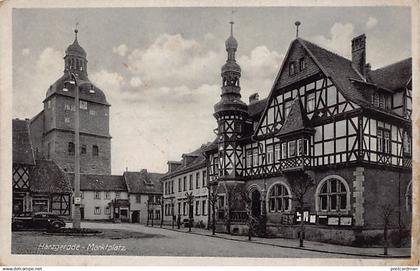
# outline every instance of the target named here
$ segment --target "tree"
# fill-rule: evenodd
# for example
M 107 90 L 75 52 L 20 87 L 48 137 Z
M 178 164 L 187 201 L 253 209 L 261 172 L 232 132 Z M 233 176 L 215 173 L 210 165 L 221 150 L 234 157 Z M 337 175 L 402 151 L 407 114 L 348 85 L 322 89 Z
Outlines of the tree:
M 242 200 L 244 201 L 246 205 L 247 217 L 246 224 L 247 222 L 248 230 L 248 240 L 251 241 L 254 228 L 254 223 L 255 225 L 256 220 L 252 215 L 251 207 L 252 203 L 252 200 L 250 196 L 249 195 L 248 191 L 244 190 L 242 190 L 241 193 Z
M 304 219 L 303 215 L 304 211 L 304 207 L 306 204 L 306 196 L 313 186 L 315 186 L 315 183 L 313 179 L 307 172 L 301 171 L 296 171 L 294 172 L 289 172 L 284 174 L 288 181 L 291 187 L 292 200 L 296 202 L 299 210 L 301 214 L 300 226 L 299 243 L 299 247 L 303 247 L 304 233 L 305 235 Z
M 189 221 L 188 219 L 189 232 L 191 232 L 191 226 L 193 218 L 193 208 L 194 196 L 192 192 L 188 193 L 188 192 L 185 193 L 186 197 L 189 208 Z
M 217 194 L 214 188 L 209 195 L 209 202 L 211 206 L 212 214 L 212 235 L 215 235 L 216 219 L 216 213 L 215 215 L 216 210 L 217 198 Z
M 394 206 L 391 204 L 384 204 L 380 206 L 379 207 L 379 215 L 381 219 L 383 227 L 383 238 L 384 240 L 383 245 L 384 251 L 383 255 L 388 255 L 388 245 L 389 247 L 388 238 L 388 226 L 389 228 L 391 222 L 391 218 L 395 210 L 394 211 Z

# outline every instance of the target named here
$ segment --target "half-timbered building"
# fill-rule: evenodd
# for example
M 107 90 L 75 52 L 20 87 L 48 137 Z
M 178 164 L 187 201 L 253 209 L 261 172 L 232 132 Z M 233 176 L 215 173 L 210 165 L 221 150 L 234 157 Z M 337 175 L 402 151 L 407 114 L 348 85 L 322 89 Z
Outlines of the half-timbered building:
M 71 213 L 71 204 L 70 202 L 72 190 L 69 180 L 62 169 L 54 162 L 49 160 L 35 160 L 29 129 L 29 120 L 24 120 L 14 119 L 12 123 L 13 151 L 12 190 L 13 188 L 13 215 L 18 215 L 22 213 L 41 212 L 51 212 L 61 216 L 70 217 Z
M 239 233 L 248 231 L 246 223 L 250 215 L 257 221 L 267 234 L 295 237 L 299 234 L 299 228 L 294 225 L 302 219 L 308 224 L 305 238 L 353 244 L 369 235 L 379 234 L 382 227 L 381 213 L 386 205 L 396 210 L 391 227 L 409 228 L 411 211 L 404 203 L 409 201 L 411 180 L 411 58 L 373 71 L 366 62 L 366 36 L 361 35 L 353 39 L 351 45 L 352 59 L 347 59 L 301 38 L 292 41 L 268 97 L 255 103 L 255 95 L 248 105 L 242 102 L 240 92 L 241 69 L 234 57 L 239 44 L 234 37 L 232 32 L 226 42 L 227 60 L 222 69 L 222 87 L 221 100 L 215 106 L 218 140 L 206 150 L 211 189 L 218 194 L 216 230 Z M 308 182 L 303 208 L 299 208 L 296 199 L 296 189 L 302 186 L 302 182 Z M 306 179 L 295 176 L 309 176 Z

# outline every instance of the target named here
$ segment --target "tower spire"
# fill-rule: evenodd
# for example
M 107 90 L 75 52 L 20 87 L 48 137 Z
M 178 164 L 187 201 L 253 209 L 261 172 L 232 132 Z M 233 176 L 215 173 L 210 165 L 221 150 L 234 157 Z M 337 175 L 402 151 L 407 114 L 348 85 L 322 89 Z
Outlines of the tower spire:
M 233 29 L 234 21 L 233 20 L 229 22 L 231 25 L 230 31 L 231 29 L 230 34 L 232 37 L 233 35 Z

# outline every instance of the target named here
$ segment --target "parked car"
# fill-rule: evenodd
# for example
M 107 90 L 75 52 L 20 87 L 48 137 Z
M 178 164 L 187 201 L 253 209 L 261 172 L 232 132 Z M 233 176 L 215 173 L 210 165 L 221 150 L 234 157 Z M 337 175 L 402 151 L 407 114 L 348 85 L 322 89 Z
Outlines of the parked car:
M 52 213 L 44 212 L 39 212 L 31 214 L 24 213 L 17 215 L 12 218 L 12 230 L 31 229 L 57 229 L 65 227 L 65 223 L 63 219 Z

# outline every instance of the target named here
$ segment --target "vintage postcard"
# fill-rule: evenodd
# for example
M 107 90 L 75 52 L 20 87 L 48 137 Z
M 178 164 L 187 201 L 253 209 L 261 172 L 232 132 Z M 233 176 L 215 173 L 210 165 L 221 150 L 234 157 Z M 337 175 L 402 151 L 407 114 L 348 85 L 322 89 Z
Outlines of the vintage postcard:
M 2 181 L 0 192 L 1 251 L 0 264 L 5 265 L 212 265 L 221 264 L 254 265 L 308 265 L 419 265 L 418 179 L 414 173 L 418 142 L 415 121 L 417 113 L 416 89 L 419 85 L 419 1 L 354 2 L 342 6 L 324 1 L 279 2 L 99 1 L 3 1 L 1 8 L 1 148 L 0 165 Z

